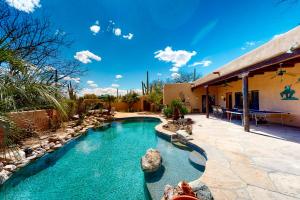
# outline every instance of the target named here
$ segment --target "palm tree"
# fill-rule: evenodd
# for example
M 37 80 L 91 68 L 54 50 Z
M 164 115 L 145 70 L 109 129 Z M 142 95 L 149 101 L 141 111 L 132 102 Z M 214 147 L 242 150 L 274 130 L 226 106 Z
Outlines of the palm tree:
M 54 85 L 45 84 L 41 75 L 41 71 L 20 59 L 10 57 L 10 53 L 6 58 L 2 57 L 1 59 L 7 60 L 6 64 L 0 66 L 0 128 L 2 133 L 2 137 L 0 141 L 0 151 L 6 155 L 6 152 L 12 150 L 11 146 L 24 136 L 16 127 L 14 123 L 7 117 L 6 113 L 13 111 L 26 110 L 30 109 L 32 110 L 40 108 L 53 108 L 60 112 L 60 116 L 65 117 L 65 109 L 60 102 L 64 98 L 60 92 L 60 88 Z

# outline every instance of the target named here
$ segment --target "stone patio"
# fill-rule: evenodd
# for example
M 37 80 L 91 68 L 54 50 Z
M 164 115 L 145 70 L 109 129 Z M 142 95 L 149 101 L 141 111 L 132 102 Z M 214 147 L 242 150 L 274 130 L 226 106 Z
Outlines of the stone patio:
M 206 151 L 208 159 L 205 172 L 200 179 L 208 185 L 216 199 L 258 199 L 262 200 L 273 199 L 300 199 L 300 143 L 300 133 L 299 129 L 277 125 L 270 125 L 252 126 L 251 132 L 247 133 L 243 131 L 243 127 L 238 124 L 229 122 L 212 117 L 208 119 L 203 115 L 189 115 L 196 122 L 193 127 L 193 135 L 194 139 L 193 143 L 201 147 Z
M 287 200 L 300 199 L 300 130 L 288 127 L 273 125 L 252 126 L 251 132 L 247 133 L 243 131 L 243 127 L 236 123 L 231 123 L 227 121 L 214 118 L 206 119 L 205 115 L 188 115 L 196 122 L 193 126 L 193 143 L 205 150 L 208 158 L 205 171 L 200 180 L 208 186 L 212 192 L 215 200 L 224 199 L 232 200 L 237 199 L 243 199 L 266 200 L 270 199 L 281 200 Z M 122 117 L 143 116 L 144 114 L 117 113 L 116 118 Z M 173 134 L 163 130 L 161 124 L 155 128 L 168 134 Z M 146 114 L 145 116 L 160 116 Z M 164 123 L 167 121 L 160 117 Z

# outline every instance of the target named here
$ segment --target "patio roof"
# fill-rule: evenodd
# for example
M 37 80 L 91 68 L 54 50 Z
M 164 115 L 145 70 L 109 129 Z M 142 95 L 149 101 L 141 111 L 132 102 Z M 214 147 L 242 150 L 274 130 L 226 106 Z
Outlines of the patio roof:
M 268 70 L 275 70 L 279 67 L 279 63 L 283 63 L 289 61 L 295 61 L 292 63 L 286 63 L 289 65 L 299 61 L 300 53 L 300 26 L 298 26 L 293 29 L 283 34 L 279 35 L 263 45 L 251 51 L 232 61 L 211 73 L 193 82 L 192 87 L 193 88 L 200 86 L 210 85 L 215 84 L 222 81 L 230 79 L 235 78 L 241 74 L 246 72 L 250 72 L 259 71 L 259 73 L 263 73 L 263 68 L 268 68 Z

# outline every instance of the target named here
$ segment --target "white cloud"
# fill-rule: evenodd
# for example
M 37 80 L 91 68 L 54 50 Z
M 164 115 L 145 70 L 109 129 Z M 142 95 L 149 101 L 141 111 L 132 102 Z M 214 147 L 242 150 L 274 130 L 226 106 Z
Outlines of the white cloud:
M 197 54 L 196 51 L 188 52 L 190 51 L 180 50 L 172 50 L 172 48 L 168 46 L 163 50 L 156 51 L 154 54 L 155 54 L 155 58 L 156 58 L 159 60 L 167 62 L 171 62 L 174 66 L 175 67 L 181 67 L 187 64 L 191 58 L 193 56 Z
M 162 74 L 161 73 L 157 73 L 157 76 L 162 76 Z
M 121 29 L 119 28 L 114 29 L 113 31 L 116 36 L 120 36 L 122 33 Z
M 118 75 L 115 76 L 116 79 L 120 79 L 124 77 L 123 76 L 118 74 Z
M 134 35 L 131 33 L 127 34 L 129 35 L 123 35 L 123 38 L 130 40 L 132 39 Z
M 91 80 L 89 80 L 88 79 L 87 84 L 93 84 L 95 82 Z
M 94 88 L 98 87 L 98 86 L 94 81 L 90 80 L 88 80 L 87 83 L 89 87 L 93 87 Z
M 16 9 L 27 13 L 31 13 L 32 12 L 37 8 L 41 7 L 40 2 L 40 0 L 6 0 L 6 2 L 7 2 L 9 6 L 16 8 Z
M 255 46 L 261 42 L 259 41 L 248 41 L 246 42 L 245 42 L 244 46 L 241 47 L 241 50 L 245 50 Z
M 107 94 L 116 96 L 117 94 L 117 89 L 112 87 L 103 88 L 99 87 L 95 88 L 83 88 L 80 93 L 80 95 L 89 94 L 94 94 L 98 96 L 102 95 L 106 95 Z M 120 95 L 124 96 L 123 95 L 127 94 L 127 90 L 118 89 L 119 96 Z M 138 93 L 138 94 L 142 94 L 142 90 L 140 89 L 134 89 L 131 91 L 134 91 Z
M 78 78 L 73 78 L 73 81 L 77 83 L 80 83 L 80 78 L 76 77 Z
M 97 20 L 94 25 L 91 26 L 90 29 L 93 33 L 93 35 L 95 35 L 99 32 L 101 28 L 100 29 L 99 21 Z
M 93 62 L 92 61 L 91 59 L 98 61 L 101 61 L 101 57 L 94 54 L 87 50 L 83 50 L 85 51 L 76 52 L 76 56 L 75 54 L 74 58 L 85 64 Z
M 178 72 L 179 70 L 179 68 L 177 67 L 173 67 L 169 70 L 172 72 Z
M 193 67 L 198 66 L 202 66 L 207 67 L 212 64 L 212 61 L 210 60 L 203 60 L 199 62 L 195 62 L 189 66 Z
M 120 85 L 118 84 L 112 84 L 111 87 L 116 88 L 120 87 Z
M 73 78 L 69 76 L 67 76 L 63 78 L 63 80 L 68 81 L 73 81 L 77 83 L 80 83 L 80 78 L 76 77 L 78 78 Z M 63 75 L 59 76 L 62 77 L 62 76 Z
M 181 75 L 180 74 L 175 72 L 176 73 L 172 73 L 171 76 L 173 79 L 180 78 Z
M 93 88 L 97 88 L 99 86 L 95 83 L 90 84 L 88 85 Z

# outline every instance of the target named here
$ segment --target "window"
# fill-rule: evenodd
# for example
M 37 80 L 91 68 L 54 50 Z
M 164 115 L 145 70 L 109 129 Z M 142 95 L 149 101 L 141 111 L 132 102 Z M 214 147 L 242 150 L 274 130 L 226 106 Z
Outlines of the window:
M 250 102 L 250 109 L 259 110 L 259 91 L 257 90 L 253 90 L 255 91 L 251 91 Z
M 243 107 L 243 97 L 241 92 L 236 92 L 235 95 L 235 104 L 234 108 L 242 109 Z

